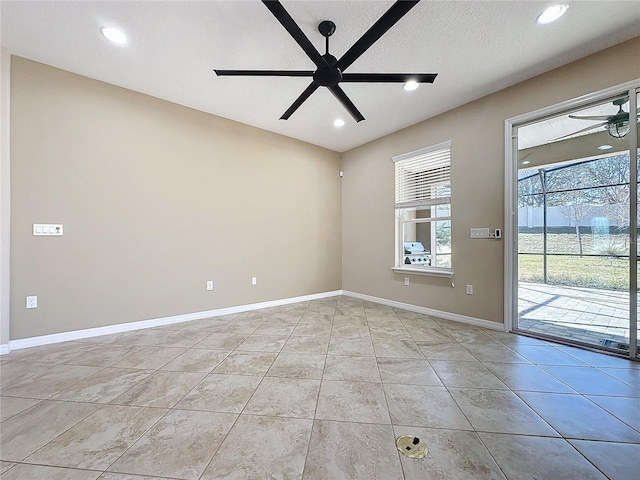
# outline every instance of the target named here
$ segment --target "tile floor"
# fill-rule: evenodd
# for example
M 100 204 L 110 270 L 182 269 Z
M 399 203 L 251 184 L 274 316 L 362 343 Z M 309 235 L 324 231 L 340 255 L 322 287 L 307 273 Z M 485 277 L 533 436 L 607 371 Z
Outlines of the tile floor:
M 2 480 L 299 479 L 311 480 L 540 479 L 632 479 L 640 472 L 640 363 L 439 319 L 346 297 L 332 298 L 168 326 L 16 351 L 1 357 L 0 469 Z M 426 458 L 417 461 L 398 454 L 393 440 L 400 434 L 418 435 L 430 449 Z

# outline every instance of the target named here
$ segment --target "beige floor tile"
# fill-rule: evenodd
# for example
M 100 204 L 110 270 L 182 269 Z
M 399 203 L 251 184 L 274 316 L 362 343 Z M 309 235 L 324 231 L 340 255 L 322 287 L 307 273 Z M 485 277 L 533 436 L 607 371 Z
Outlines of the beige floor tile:
M 377 357 L 411 358 L 418 358 L 423 359 L 425 358 L 421 351 L 415 342 L 411 340 L 388 338 L 385 339 L 377 338 L 373 334 L 372 337 L 375 353 Z
M 54 396 L 67 388 L 84 379 L 100 371 L 101 367 L 93 367 L 69 365 L 56 365 L 53 369 L 31 376 L 8 387 L 3 389 L 3 395 L 21 397 L 46 399 Z
M 304 418 L 314 418 L 320 385 L 320 380 L 308 379 L 265 377 L 244 409 L 243 413 L 259 415 Z
M 35 399 L 31 399 L 15 397 L 0 397 L 0 422 L 2 422 L 41 402 L 43 400 Z
M 227 357 L 232 352 L 220 350 L 210 350 L 197 348 L 193 348 L 180 355 L 174 360 L 163 366 L 161 370 L 176 371 L 209 373 Z
M 396 480 L 403 480 L 402 470 L 395 445 L 395 440 L 391 425 L 380 425 L 320 420 L 315 419 L 307 459 L 303 476 L 304 480 L 348 479 L 357 480 L 369 480 L 373 479 Z
M 327 380 L 344 380 L 366 382 L 381 382 L 380 375 L 375 357 L 341 356 L 334 356 L 328 355 L 326 361 L 323 378 Z
M 340 309 L 336 309 L 336 313 L 333 320 L 334 325 L 355 326 L 367 326 L 368 324 L 364 311 L 360 314 L 339 313 Z
M 92 366 L 107 367 L 112 365 L 121 359 L 129 353 L 131 347 L 119 345 L 92 345 L 91 348 L 80 355 L 75 357 L 70 363 L 76 365 Z
M 638 477 L 640 470 L 640 444 L 631 444 L 577 440 L 568 441 L 583 455 L 611 480 L 627 480 Z
M 370 325 L 369 327 L 372 339 L 379 341 L 379 342 L 387 340 L 405 340 L 410 342 L 414 340 L 407 329 L 404 327 L 402 323 L 395 323 L 390 325 Z
M 606 477 L 581 455 L 565 440 L 558 438 L 528 436 L 487 433 L 479 433 L 480 437 L 498 464 L 509 479 L 557 479 L 606 480 Z
M 105 368 L 105 369 L 86 379 L 81 381 L 70 387 L 53 397 L 53 399 L 83 402 L 108 403 L 135 385 L 149 376 L 154 370 L 120 369 L 122 368 Z
M 175 480 L 170 478 L 154 476 L 152 477 L 148 476 L 144 476 L 124 474 L 105 472 L 97 480 Z
M 233 350 L 239 346 L 248 336 L 247 334 L 213 333 L 194 346 L 194 348 L 215 349 L 229 351 Z
M 36 465 L 18 464 L 5 474 L 1 475 L 3 480 L 93 480 L 97 480 L 101 474 L 101 471 L 94 471 Z
M 294 336 L 309 336 L 326 337 L 330 337 L 332 328 L 331 324 L 301 324 L 296 326 L 291 335 Z
M 102 406 L 95 404 L 65 402 L 57 401 L 44 401 L 5 421 L 1 426 L 2 435 L 0 437 L 0 453 L 2 460 L 13 461 L 20 461 L 90 415 L 98 410 Z
M 253 334 L 244 340 L 242 344 L 237 347 L 237 351 L 271 352 L 279 352 L 287 341 L 288 336 L 261 335 Z
M 247 403 L 260 383 L 262 377 L 255 376 L 241 375 L 210 374 L 203 380 L 177 404 L 175 408 L 183 409 L 202 410 L 233 413 L 240 413 Z
M 448 342 L 429 344 L 428 342 L 420 341 L 416 341 L 417 344 L 424 355 L 429 360 L 444 360 L 464 362 L 477 362 L 478 360 L 459 344 L 457 342 L 453 343 Z
M 186 348 L 156 347 L 137 346 L 130 349 L 132 350 L 119 361 L 112 365 L 113 367 L 122 368 L 149 369 L 158 369 L 165 365 L 186 351 Z
M 200 476 L 236 420 L 237 415 L 233 414 L 195 411 L 172 410 L 157 423 L 110 467 L 109 471 L 172 477 L 190 480 L 197 480 Z
M 321 386 L 316 413 L 316 419 L 335 420 L 370 423 L 389 424 L 390 418 L 381 384 L 360 382 L 334 381 L 324 380 Z
M 472 430 L 471 426 L 447 390 L 443 387 L 390 384 L 383 384 L 393 425 L 415 426 L 466 430 Z
M 373 344 L 371 339 L 360 339 L 338 338 L 331 338 L 328 352 L 330 355 L 345 356 L 369 356 L 374 357 L 375 355 Z
M 227 374 L 247 375 L 264 376 L 278 355 L 275 353 L 249 352 L 244 352 L 234 351 L 214 369 L 212 373 Z
M 224 325 L 217 327 L 213 329 L 214 333 L 221 333 L 239 335 L 245 335 L 247 336 L 253 333 L 263 321 L 252 322 L 240 321 L 239 322 L 231 323 L 228 325 Z
M 625 397 L 640 397 L 640 390 L 633 387 L 610 376 L 595 368 L 589 367 L 559 366 L 550 366 L 544 365 L 543 369 L 581 394 L 588 395 L 618 396 Z
M 618 397 L 594 396 L 588 396 L 587 398 L 616 417 L 640 432 L 640 398 Z
M 203 373 L 161 371 L 157 371 L 132 387 L 112 401 L 113 404 L 143 406 L 150 407 L 171 408 L 196 386 L 207 375 Z
M 338 324 L 334 323 L 331 333 L 332 338 L 355 338 L 366 339 L 370 338 L 370 332 L 368 326 L 354 326 L 350 325 Z
M 423 480 L 427 479 L 448 480 L 506 480 L 500 469 L 480 440 L 475 432 L 414 427 L 394 426 L 395 436 L 410 435 L 418 437 L 428 448 L 428 455 L 421 459 L 414 459 L 401 455 L 402 468 L 404 472 L 405 480 Z
M 334 316 L 333 312 L 329 313 L 325 313 L 312 311 L 308 311 L 302 315 L 299 319 L 299 324 L 311 324 L 318 325 L 322 324 L 327 325 L 332 325 Z
M 419 341 L 421 346 L 432 345 L 438 345 L 446 343 L 456 343 L 456 340 L 446 331 L 442 329 L 432 329 L 432 331 L 428 331 L 429 335 L 422 335 Z
M 283 347 L 282 352 L 289 353 L 298 353 L 321 354 L 325 355 L 328 349 L 329 339 L 324 337 L 296 336 L 291 336 Z
M 9 386 L 27 379 L 32 376 L 48 372 L 52 372 L 56 370 L 56 365 L 47 363 L 36 363 L 19 360 L 16 360 L 6 364 L 4 362 L 0 367 L 0 387 L 3 391 Z
M 18 360 L 23 359 L 27 361 L 61 364 L 66 363 L 81 355 L 92 348 L 92 345 L 76 341 L 68 341 L 24 349 L 17 350 L 11 353 L 13 359 Z
M 160 418 L 168 411 L 164 409 L 106 405 L 64 433 L 29 457 L 26 462 L 57 466 L 64 466 L 89 469 L 104 470 L 117 459 Z
M 464 387 L 471 387 L 483 389 L 502 389 L 506 390 L 509 388 L 502 382 L 486 367 L 480 363 L 431 360 L 430 363 L 436 373 L 445 386 L 461 388 Z
M 557 432 L 551 427 L 514 393 L 510 391 L 494 390 L 467 389 L 449 388 L 450 393 L 475 430 L 487 432 L 547 436 L 559 436 Z
M 585 366 L 585 363 L 563 352 L 551 345 L 544 346 L 523 344 L 523 345 L 512 346 L 513 349 L 533 363 L 544 365 L 562 365 Z
M 326 355 L 300 354 L 296 354 L 280 353 L 268 371 L 266 376 L 276 377 L 321 379 L 324 368 Z
M 506 385 L 512 390 L 529 391 L 535 391 L 557 393 L 575 393 L 575 391 L 563 383 L 559 381 L 536 365 L 515 363 L 504 363 L 484 362 L 483 364 Z
M 463 343 L 463 346 L 475 357 L 482 362 L 520 363 L 531 363 L 530 361 L 513 350 L 501 343 L 494 340 L 495 343 Z
M 427 360 L 417 359 L 394 358 L 378 358 L 377 363 L 383 383 L 392 383 L 422 385 L 429 385 L 442 386 L 442 383 Z
M 529 392 L 517 392 L 519 396 L 548 423 L 564 437 L 587 440 L 597 440 L 627 443 L 640 443 L 640 433 L 630 427 L 584 397 L 579 395 L 558 394 Z
M 431 318 L 429 316 L 417 313 L 404 311 L 398 311 L 397 314 L 400 320 L 409 331 L 415 330 L 430 329 L 436 329 L 442 331 L 440 325 Z
M 242 415 L 229 433 L 201 478 L 203 480 L 227 480 L 272 479 L 297 479 L 301 477 L 303 469 L 312 427 L 312 420 Z
M 640 391 L 640 368 L 620 368 L 598 367 L 599 370 L 604 373 Z
M 4 461 L 0 461 L 0 474 L 2 474 L 11 468 L 17 464 L 13 462 Z
M 267 322 L 259 326 L 252 335 L 268 335 L 284 337 L 288 337 L 294 331 L 295 327 L 294 325 L 288 325 L 274 324 Z

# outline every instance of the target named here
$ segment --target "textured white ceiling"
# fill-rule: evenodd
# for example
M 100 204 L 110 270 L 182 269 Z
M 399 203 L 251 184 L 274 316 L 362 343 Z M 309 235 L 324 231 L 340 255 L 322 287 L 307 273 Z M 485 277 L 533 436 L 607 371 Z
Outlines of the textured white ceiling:
M 314 69 L 314 65 L 262 3 L 255 1 L 43 1 L 0 1 L 1 45 L 16 55 L 335 150 L 342 152 L 592 53 L 640 35 L 640 4 L 636 1 L 567 1 L 570 9 L 560 21 L 543 27 L 536 25 L 535 18 L 550 1 L 422 1 L 345 71 L 350 72 L 397 72 L 440 73 L 435 82 L 408 94 L 397 84 L 340 84 L 367 120 L 356 124 L 332 95 L 322 87 L 287 121 L 278 119 L 309 83 L 307 78 L 278 78 L 216 77 L 211 69 Z M 320 52 L 324 53 L 324 40 L 316 29 L 320 20 L 333 20 L 338 26 L 331 40 L 331 52 L 338 58 L 394 3 L 390 1 L 282 1 L 283 5 Z M 130 43 L 122 48 L 111 45 L 98 33 L 101 26 L 117 26 L 127 33 Z M 338 130 L 331 124 L 338 116 L 347 122 Z

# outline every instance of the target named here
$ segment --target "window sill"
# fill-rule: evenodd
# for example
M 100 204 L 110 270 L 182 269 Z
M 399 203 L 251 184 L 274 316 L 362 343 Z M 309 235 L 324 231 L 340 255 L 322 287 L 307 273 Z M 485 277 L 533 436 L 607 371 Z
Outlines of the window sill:
M 452 278 L 454 274 L 452 270 L 447 270 L 439 268 L 431 267 L 426 268 L 416 267 L 413 268 L 409 267 L 392 267 L 392 270 L 397 273 L 403 273 L 419 275 L 431 276 L 448 278 Z

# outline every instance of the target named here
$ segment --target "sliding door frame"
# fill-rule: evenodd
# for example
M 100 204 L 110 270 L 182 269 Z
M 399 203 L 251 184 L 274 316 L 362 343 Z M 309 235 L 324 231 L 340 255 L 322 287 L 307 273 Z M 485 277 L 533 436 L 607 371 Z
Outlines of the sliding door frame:
M 640 88 L 640 78 L 629 82 L 585 95 L 505 120 L 504 129 L 505 153 L 504 254 L 504 331 L 514 331 L 518 314 L 518 236 L 517 207 L 518 196 L 517 191 L 517 129 L 522 126 L 548 118 L 569 110 L 578 109 L 600 101 L 604 101 L 616 95 L 629 95 L 630 129 L 628 136 L 629 142 L 630 172 L 630 258 L 630 334 L 629 357 L 634 359 L 638 355 L 637 348 L 637 308 L 638 304 L 637 287 L 637 202 L 637 163 L 638 141 L 637 110 L 638 104 L 636 95 Z

